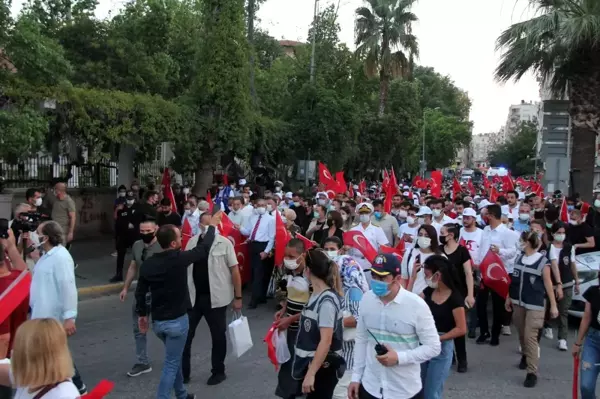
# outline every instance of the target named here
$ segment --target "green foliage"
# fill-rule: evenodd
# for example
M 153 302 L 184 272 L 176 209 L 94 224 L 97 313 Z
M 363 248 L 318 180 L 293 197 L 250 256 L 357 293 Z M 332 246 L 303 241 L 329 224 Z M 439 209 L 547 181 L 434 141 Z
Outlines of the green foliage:
M 0 136 L 0 159 L 4 159 L 10 161 L 16 161 L 27 158 L 31 154 L 37 151 L 41 148 L 45 135 L 48 129 L 48 121 L 43 115 L 28 104 L 15 104 L 15 107 L 4 110 L 0 110 L 0 130 L 2 133 Z
M 453 164 L 456 158 L 459 149 L 468 146 L 471 141 L 471 131 L 472 127 L 470 122 L 466 122 L 453 115 L 446 115 L 440 111 L 436 110 L 426 109 L 424 115 L 425 144 L 427 165 L 429 169 L 443 168 Z
M 521 124 L 516 134 L 508 141 L 495 150 L 490 152 L 489 156 L 489 160 L 492 165 L 502 165 L 510 170 L 513 176 L 525 175 L 534 173 L 535 161 L 535 152 L 537 136 L 537 125 L 531 122 L 527 122 Z
M 430 67 L 416 66 L 412 76 L 422 84 L 421 105 L 422 108 L 439 109 L 442 113 L 456 117 L 464 121 L 468 120 L 471 106 L 471 102 L 466 92 L 455 86 L 454 82 L 447 76 L 443 76 Z

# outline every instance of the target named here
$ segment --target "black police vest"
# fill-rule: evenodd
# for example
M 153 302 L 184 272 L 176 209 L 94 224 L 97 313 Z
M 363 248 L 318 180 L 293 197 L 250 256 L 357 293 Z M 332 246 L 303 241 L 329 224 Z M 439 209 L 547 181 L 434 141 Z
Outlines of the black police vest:
M 543 272 L 544 268 L 549 262 L 546 257 L 542 256 L 536 262 L 531 265 L 525 265 L 522 260 L 525 254 L 521 254 L 516 260 L 511 278 L 511 283 L 509 289 L 509 296 L 513 304 L 518 305 L 530 310 L 545 310 L 545 288 L 543 280 Z
M 562 284 L 563 288 L 573 287 L 575 278 L 571 269 L 571 261 L 572 245 L 568 243 L 564 243 L 559 255 L 558 264 Z

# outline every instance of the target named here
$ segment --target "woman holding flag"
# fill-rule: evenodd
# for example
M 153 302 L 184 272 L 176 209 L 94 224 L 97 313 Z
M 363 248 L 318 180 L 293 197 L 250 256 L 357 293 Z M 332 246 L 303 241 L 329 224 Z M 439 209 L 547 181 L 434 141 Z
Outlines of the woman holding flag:
M 527 371 L 524 387 L 534 387 L 537 382 L 537 371 L 539 360 L 539 347 L 537 338 L 539 330 L 543 327 L 545 315 L 545 295 L 550 300 L 550 316 L 555 319 L 558 315 L 558 311 L 552 283 L 550 261 L 537 250 L 540 244 L 540 239 L 534 231 L 522 233 L 519 244 L 522 253 L 517 256 L 514 267 L 509 288 L 509 294 L 505 303 L 506 310 L 513 313 L 512 320 L 517 328 L 523 355 L 518 368 Z

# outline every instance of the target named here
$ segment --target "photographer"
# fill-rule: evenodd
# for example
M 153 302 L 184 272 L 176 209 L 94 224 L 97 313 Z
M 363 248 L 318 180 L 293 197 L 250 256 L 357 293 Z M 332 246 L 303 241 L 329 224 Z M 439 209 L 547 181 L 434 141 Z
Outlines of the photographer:
M 39 257 L 39 253 L 36 249 L 39 244 L 39 238 L 37 235 L 36 230 L 40 223 L 45 220 L 43 215 L 33 210 L 30 205 L 26 203 L 23 203 L 16 206 L 14 213 L 16 217 L 8 223 L 15 237 L 17 247 L 21 255 L 26 254 L 26 258 L 25 259 L 29 268 L 32 269 Z
M 42 193 L 40 189 L 36 188 L 28 188 L 25 194 L 26 203 L 30 205 L 31 211 L 39 213 L 43 219 L 48 220 L 50 219 L 50 211 L 42 205 L 43 201 Z

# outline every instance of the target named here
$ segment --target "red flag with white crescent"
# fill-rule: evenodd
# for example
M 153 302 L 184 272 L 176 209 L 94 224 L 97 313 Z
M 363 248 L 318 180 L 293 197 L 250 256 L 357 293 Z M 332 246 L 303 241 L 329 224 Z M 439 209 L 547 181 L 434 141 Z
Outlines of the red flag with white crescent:
M 187 244 L 191 238 L 192 236 L 192 228 L 188 218 L 186 217 L 183 223 L 183 225 L 181 231 L 182 247 L 183 249 L 187 249 Z
M 360 251 L 367 260 L 372 263 L 377 255 L 377 251 L 373 247 L 366 237 L 359 231 L 349 231 L 343 233 L 343 240 L 344 244 L 356 249 Z
M 510 279 L 501 259 L 498 254 L 497 254 L 489 250 L 479 265 L 483 284 L 505 299 L 508 295 Z
M 336 194 L 344 194 L 346 191 L 347 186 L 345 180 L 343 171 L 340 171 L 336 173 L 335 181 L 336 179 Z
M 26 300 L 28 301 L 31 283 L 31 274 L 28 270 L 24 270 L 19 275 L 0 295 L 0 323 L 2 323 Z
M 248 248 L 248 243 L 243 242 L 234 246 L 235 251 L 237 260 L 238 261 L 238 265 L 242 279 L 242 283 L 244 284 L 251 281 L 251 271 L 250 258 Z
M 300 234 L 296 234 L 296 238 L 300 239 L 304 243 L 305 247 L 306 250 L 311 249 L 314 245 L 311 240 Z
M 325 165 L 321 162 L 320 161 L 318 166 L 319 170 L 319 182 L 324 184 L 327 187 L 336 186 L 337 184 L 331 173 Z
M 568 208 L 566 200 L 566 195 L 563 199 L 561 206 L 560 213 L 560 220 L 563 222 L 568 224 L 569 222 L 569 215 Z
M 275 216 L 276 221 L 275 242 L 274 262 L 275 266 L 281 266 L 284 258 L 285 248 L 287 244 L 291 238 L 291 235 L 284 224 L 278 211 Z
M 171 201 L 171 211 L 177 214 L 177 207 L 174 195 L 171 184 L 171 177 L 168 168 L 165 168 L 163 174 L 161 183 L 163 187 L 163 196 Z
M 456 199 L 459 194 L 461 193 L 462 189 L 460 184 L 456 177 L 455 179 L 454 177 L 453 184 L 453 189 L 452 187 L 453 195 L 453 199 Z
M 400 251 L 398 248 L 385 245 L 380 245 L 380 252 L 383 253 L 392 254 L 396 256 L 400 261 L 402 261 L 403 255 L 403 251 Z

